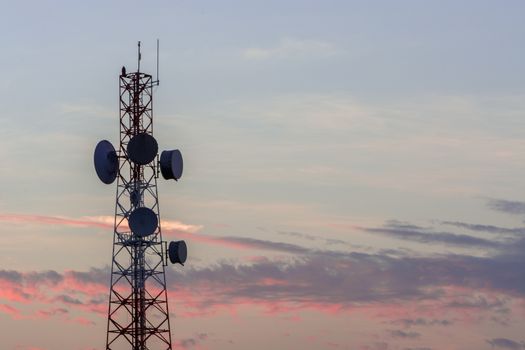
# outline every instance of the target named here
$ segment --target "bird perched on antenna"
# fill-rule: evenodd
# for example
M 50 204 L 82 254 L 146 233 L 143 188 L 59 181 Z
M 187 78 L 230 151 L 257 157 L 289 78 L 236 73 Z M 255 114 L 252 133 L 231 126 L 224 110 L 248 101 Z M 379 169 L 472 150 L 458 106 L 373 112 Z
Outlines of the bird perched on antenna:
M 121 76 L 126 76 L 126 69 L 124 65 L 121 70 Z

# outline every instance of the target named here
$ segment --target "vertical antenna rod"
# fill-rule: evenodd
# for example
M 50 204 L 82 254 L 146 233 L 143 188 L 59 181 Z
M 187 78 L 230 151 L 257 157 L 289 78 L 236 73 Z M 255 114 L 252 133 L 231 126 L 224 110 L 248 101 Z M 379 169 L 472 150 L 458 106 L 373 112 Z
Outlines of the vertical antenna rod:
M 140 72 L 140 68 L 141 54 L 141 43 L 142 42 L 138 41 L 138 65 L 137 72 Z
M 156 75 L 157 75 L 156 83 L 158 86 L 160 82 L 159 77 L 159 39 L 157 39 L 157 64 Z

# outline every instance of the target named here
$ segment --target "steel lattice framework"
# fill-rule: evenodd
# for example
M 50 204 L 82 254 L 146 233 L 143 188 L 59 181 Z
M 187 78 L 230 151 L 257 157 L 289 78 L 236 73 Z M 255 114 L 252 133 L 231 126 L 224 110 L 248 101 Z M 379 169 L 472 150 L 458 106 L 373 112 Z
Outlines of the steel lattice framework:
M 157 160 L 146 165 L 140 165 L 131 161 L 127 153 L 127 145 L 133 137 L 139 134 L 153 134 L 153 88 L 156 84 L 150 75 L 141 72 L 127 73 L 123 72 L 120 78 L 120 144 L 117 152 L 118 168 L 111 278 L 107 330 L 106 350 L 162 350 L 171 349 L 171 337 L 165 275 L 166 257 L 166 244 L 162 239 L 157 184 L 159 174 L 158 155 Z M 158 225 L 153 234 L 142 237 L 132 233 L 128 225 L 128 219 L 131 213 L 139 207 L 148 207 L 157 215 Z

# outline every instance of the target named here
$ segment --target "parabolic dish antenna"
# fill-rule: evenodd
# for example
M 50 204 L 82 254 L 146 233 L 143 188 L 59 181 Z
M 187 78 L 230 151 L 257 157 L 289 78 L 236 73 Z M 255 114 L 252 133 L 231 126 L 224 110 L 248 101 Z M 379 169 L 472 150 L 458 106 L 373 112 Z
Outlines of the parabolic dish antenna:
M 157 228 L 158 224 L 158 219 L 156 214 L 151 209 L 144 207 L 139 207 L 132 212 L 129 216 L 128 220 L 129 226 L 131 230 L 134 234 L 138 236 L 143 237 L 153 234 Z
M 115 149 L 110 142 L 106 140 L 101 140 L 97 145 L 94 152 L 94 164 L 96 172 L 99 178 L 103 183 L 107 184 L 111 184 L 116 178 L 118 171 L 118 161 Z
M 186 260 L 187 256 L 187 246 L 185 242 L 183 241 L 171 241 L 168 248 L 168 253 L 170 261 L 174 264 L 179 263 L 183 265 Z
M 170 151 L 164 151 L 161 153 L 160 162 L 161 173 L 166 180 L 173 179 L 178 180 L 182 176 L 183 168 L 183 161 L 181 153 L 179 150 L 172 150 Z
M 141 133 L 134 136 L 129 142 L 127 146 L 127 152 L 130 159 L 135 163 L 141 165 L 145 165 L 149 163 L 154 160 L 157 154 L 158 150 L 158 146 L 157 142 L 154 137 L 146 133 Z

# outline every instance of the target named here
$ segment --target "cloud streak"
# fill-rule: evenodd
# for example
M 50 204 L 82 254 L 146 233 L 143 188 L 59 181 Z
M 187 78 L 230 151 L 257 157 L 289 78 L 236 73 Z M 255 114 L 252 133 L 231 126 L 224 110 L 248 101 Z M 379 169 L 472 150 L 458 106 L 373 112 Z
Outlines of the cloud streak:
M 498 199 L 488 199 L 487 205 L 490 209 L 501 212 L 513 215 L 525 215 L 525 202 L 517 201 L 513 201 Z
M 242 56 L 244 59 L 262 61 L 276 59 L 296 58 L 300 57 L 309 58 L 329 57 L 337 53 L 338 51 L 332 43 L 315 40 L 303 40 L 292 38 L 283 38 L 278 44 L 272 47 L 252 47 L 242 50 Z
M 361 230 L 366 232 L 414 242 L 425 243 L 443 244 L 461 247 L 472 247 L 498 249 L 502 247 L 502 243 L 468 235 L 445 232 L 436 232 L 429 230 L 422 230 L 410 228 L 391 226 L 387 226 L 375 228 L 360 228 Z
M 517 256 L 505 255 L 483 258 L 460 255 L 450 255 L 438 257 L 403 257 L 397 258 L 376 254 L 350 253 L 344 254 L 325 251 L 310 253 L 302 258 L 294 259 L 288 262 L 263 260 L 250 265 L 237 265 L 222 263 L 199 269 L 187 269 L 181 274 L 171 275 L 170 279 L 178 282 L 173 286 L 190 285 L 203 293 L 203 303 L 220 304 L 245 299 L 269 301 L 297 302 L 307 304 L 335 304 L 346 307 L 360 303 L 389 302 L 408 300 L 438 299 L 440 295 L 439 288 L 453 286 L 501 293 L 522 298 L 525 294 L 525 281 L 520 277 L 525 266 L 523 255 Z M 449 304 L 450 307 L 461 306 Z
M 506 338 L 492 338 L 494 339 L 487 340 L 487 343 L 491 345 L 493 349 L 499 349 L 516 350 L 520 350 L 525 349 L 525 343 L 523 342 L 519 343 L 510 339 Z
M 489 225 L 475 224 L 471 224 L 462 222 L 452 221 L 441 221 L 442 224 L 456 227 L 478 232 L 484 232 L 496 234 L 524 235 L 525 233 L 525 227 L 508 228 L 504 227 Z
M 26 214 L 8 213 L 0 214 L 0 221 L 2 222 L 18 224 L 34 224 L 55 225 L 80 228 L 95 227 L 112 230 L 114 223 L 114 216 L 87 216 L 79 218 L 74 218 L 62 216 L 50 216 Z M 199 231 L 203 226 L 197 225 L 185 224 L 179 221 L 166 220 L 162 220 L 161 224 L 163 229 L 170 231 L 179 231 L 191 233 Z
M 182 239 L 226 247 L 232 249 L 244 250 L 251 249 L 267 250 L 295 254 L 301 254 L 309 252 L 310 250 L 297 245 L 285 243 L 268 241 L 241 237 L 219 237 L 198 233 L 203 227 L 199 225 L 195 225 L 185 224 L 178 221 L 162 220 L 162 231 L 165 236 L 175 236 Z M 32 215 L 20 214 L 0 214 L 0 221 L 17 224 L 39 224 L 80 228 L 95 227 L 111 230 L 113 230 L 113 217 L 107 216 L 99 216 L 76 218 L 53 216 Z

